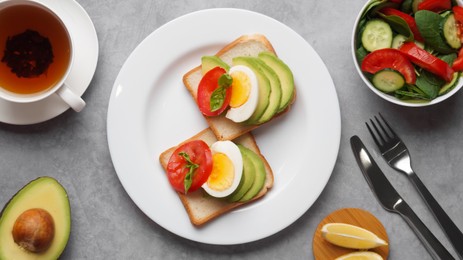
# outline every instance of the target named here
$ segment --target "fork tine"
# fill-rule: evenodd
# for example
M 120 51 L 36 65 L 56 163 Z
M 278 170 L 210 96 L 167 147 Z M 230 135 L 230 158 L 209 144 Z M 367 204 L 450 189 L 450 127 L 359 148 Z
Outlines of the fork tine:
M 379 140 L 378 138 L 377 140 L 377 138 L 373 131 L 370 127 L 368 123 L 369 122 L 365 122 L 366 125 L 369 132 L 377 146 L 380 147 L 382 146 Z M 384 139 L 383 142 L 384 144 Z
M 377 134 L 381 139 L 382 143 L 385 144 L 387 142 L 384 136 L 381 132 L 379 128 L 377 126 L 378 123 L 383 130 L 384 133 L 384 129 L 381 125 L 375 115 L 375 118 L 377 122 L 376 125 L 372 119 L 370 119 L 370 123 L 374 126 L 373 127 L 375 130 Z
M 379 115 L 383 121 L 384 123 L 387 127 L 392 135 L 391 138 L 395 137 L 399 137 L 398 136 L 390 126 L 383 116 L 382 116 L 380 112 Z
M 383 133 L 385 139 L 389 140 L 392 139 L 392 136 L 389 135 L 388 131 L 384 128 L 383 123 L 382 124 L 376 116 L 374 116 L 375 119 L 377 123 L 381 129 Z

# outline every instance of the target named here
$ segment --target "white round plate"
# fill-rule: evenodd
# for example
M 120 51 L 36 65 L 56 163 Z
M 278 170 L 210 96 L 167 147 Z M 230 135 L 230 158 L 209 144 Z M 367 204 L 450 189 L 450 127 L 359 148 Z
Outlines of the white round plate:
M 238 244 L 254 241 L 272 235 L 288 226 L 308 210 L 323 190 L 331 174 L 338 154 L 341 128 L 339 104 L 333 83 L 328 71 L 319 56 L 302 37 L 282 23 L 258 13 L 237 9 L 208 9 L 186 15 L 169 22 L 152 33 L 134 50 L 123 66 L 114 84 L 109 105 L 107 125 L 109 147 L 114 166 L 121 183 L 131 198 L 146 215 L 162 227 L 184 238 L 210 244 Z M 177 195 L 171 187 L 157 158 L 165 150 L 176 145 L 207 127 L 206 123 L 195 103 L 182 82 L 182 75 L 199 64 L 201 56 L 215 54 L 219 49 L 243 34 L 261 33 L 269 39 L 278 54 L 292 69 L 297 87 L 297 100 L 288 113 L 259 128 L 254 134 L 262 152 L 273 169 L 275 178 L 274 186 L 262 199 L 221 216 L 198 229 L 192 225 L 182 204 Z M 235 21 L 233 27 L 227 26 L 231 20 Z
M 96 69 L 99 50 L 98 40 L 94 25 L 87 13 L 80 4 L 73 0 L 38 0 L 38 2 L 48 4 L 50 8 L 60 15 L 64 23 L 68 26 L 70 34 L 73 39 L 73 45 L 75 53 L 74 62 L 66 83 L 77 95 L 82 96 L 85 91 L 88 87 L 92 79 Z M 17 125 L 25 125 L 43 122 L 53 118 L 61 114 L 70 108 L 56 93 L 47 98 L 38 102 L 23 104 L 15 103 L 0 99 L 0 122 Z

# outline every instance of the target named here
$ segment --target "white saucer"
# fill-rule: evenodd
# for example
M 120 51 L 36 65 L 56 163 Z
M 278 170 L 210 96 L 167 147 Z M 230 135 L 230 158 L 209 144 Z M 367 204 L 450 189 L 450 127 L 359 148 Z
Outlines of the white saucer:
M 75 52 L 74 63 L 67 80 L 66 83 L 75 93 L 81 96 L 89 86 L 95 72 L 97 64 L 99 49 L 97 34 L 93 23 L 85 10 L 75 0 L 63 0 L 59 1 L 53 0 L 37 0 L 40 2 L 49 4 L 51 9 L 60 14 L 63 21 L 68 27 L 72 38 Z M 70 107 L 55 94 L 47 98 L 38 102 L 23 104 L 14 103 L 0 99 L 0 122 L 18 125 L 23 125 L 39 123 L 53 118 L 63 113 Z

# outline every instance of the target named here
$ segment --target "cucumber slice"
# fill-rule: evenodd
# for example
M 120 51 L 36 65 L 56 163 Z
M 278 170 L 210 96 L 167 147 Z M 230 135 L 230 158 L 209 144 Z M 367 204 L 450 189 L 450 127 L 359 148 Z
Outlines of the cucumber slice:
M 446 41 L 449 45 L 451 47 L 455 49 L 459 49 L 461 47 L 461 43 L 457 33 L 456 21 L 454 16 L 452 13 L 448 15 L 444 21 L 443 28 L 443 34 Z
M 407 39 L 407 37 L 401 34 L 396 34 L 398 35 L 394 36 L 392 43 L 392 48 L 399 49 L 399 48 Z M 421 48 L 424 49 L 424 44 L 418 41 L 414 41 L 415 44 Z
M 403 87 L 405 83 L 405 79 L 401 73 L 395 70 L 391 69 L 384 69 L 379 71 L 373 75 L 372 82 L 375 87 L 383 92 L 388 93 L 393 92 Z
M 401 34 L 396 34 L 398 35 L 394 36 L 392 43 L 392 48 L 396 49 L 400 49 L 399 48 L 407 39 L 407 37 Z
M 361 39 L 362 44 L 365 49 L 371 52 L 380 49 L 386 48 L 390 48 L 392 44 L 393 33 L 391 28 L 389 24 L 382 20 L 374 19 L 367 22 L 363 31 Z
M 440 96 L 447 93 L 451 90 L 458 84 L 461 74 L 461 72 L 454 72 L 452 80 L 448 83 L 442 87 L 441 88 L 438 93 L 439 97 Z

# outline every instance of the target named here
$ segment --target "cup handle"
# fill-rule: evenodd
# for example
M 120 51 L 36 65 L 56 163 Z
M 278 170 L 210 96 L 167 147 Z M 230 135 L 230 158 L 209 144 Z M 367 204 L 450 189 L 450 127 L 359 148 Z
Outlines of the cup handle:
M 56 93 L 62 98 L 64 102 L 66 102 L 74 111 L 79 112 L 84 108 L 86 104 L 84 100 L 73 92 L 65 85 L 64 85 L 58 89 Z

